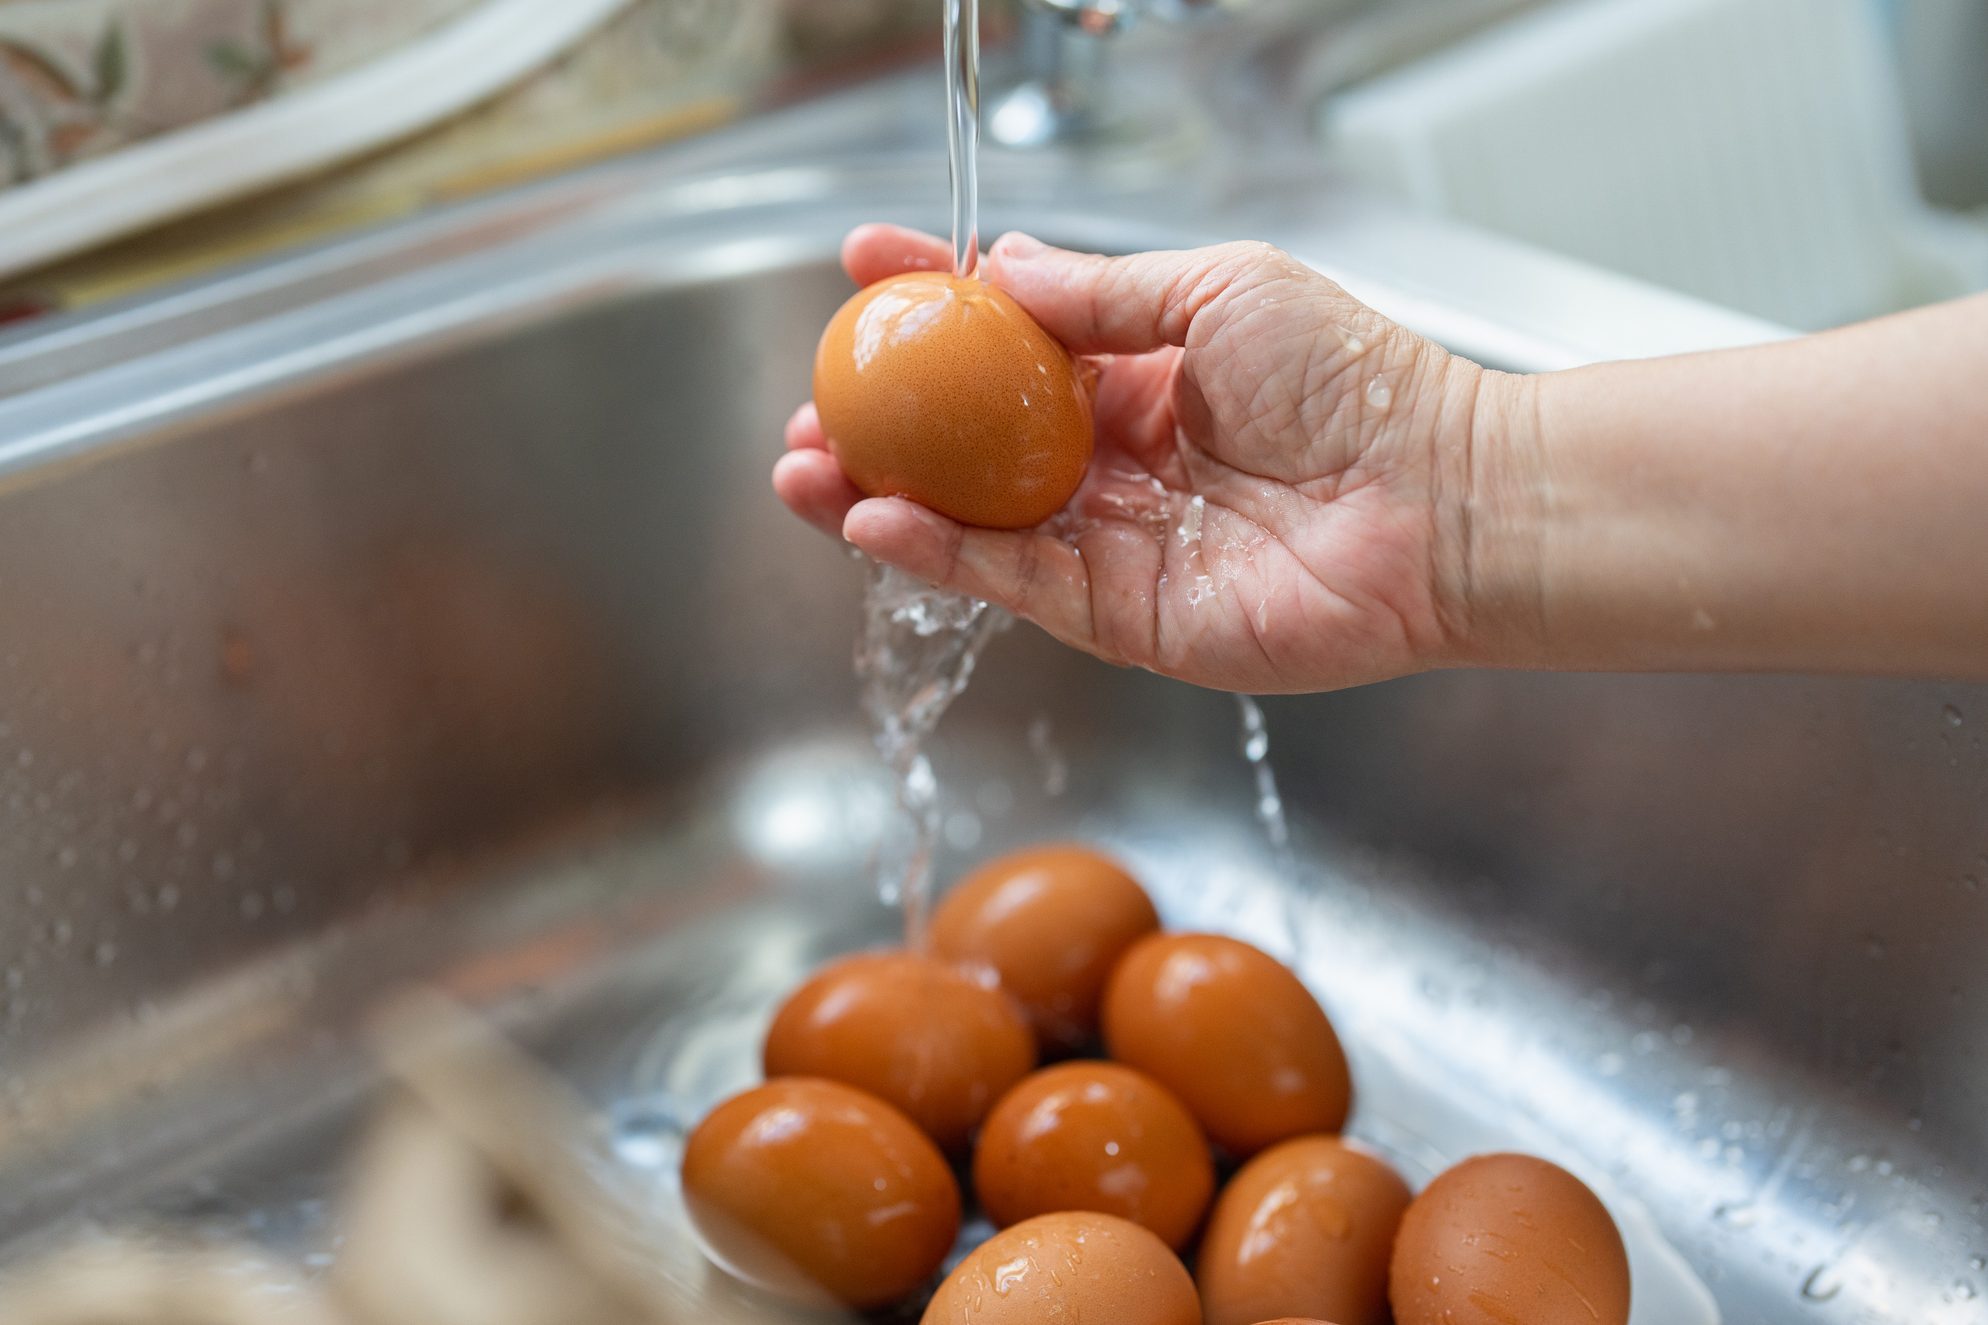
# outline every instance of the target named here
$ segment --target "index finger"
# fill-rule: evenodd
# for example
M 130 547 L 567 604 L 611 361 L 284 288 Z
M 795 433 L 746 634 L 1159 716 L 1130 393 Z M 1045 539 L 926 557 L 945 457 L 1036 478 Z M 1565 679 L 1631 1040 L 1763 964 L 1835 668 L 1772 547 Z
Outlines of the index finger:
M 841 247 L 841 259 L 846 272 L 860 285 L 865 285 L 905 271 L 950 271 L 952 267 L 952 250 L 949 242 L 915 230 L 884 223 L 860 225 L 849 233 Z

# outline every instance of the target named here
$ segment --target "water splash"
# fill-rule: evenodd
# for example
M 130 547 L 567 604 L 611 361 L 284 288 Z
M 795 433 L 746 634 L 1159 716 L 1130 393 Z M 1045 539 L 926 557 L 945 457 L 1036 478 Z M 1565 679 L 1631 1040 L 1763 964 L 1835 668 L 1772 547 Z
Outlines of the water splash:
M 872 565 L 866 585 L 863 618 L 854 656 L 862 708 L 871 725 L 873 740 L 895 779 L 900 821 L 880 845 L 877 863 L 878 894 L 887 903 L 903 907 L 907 945 L 921 946 L 931 890 L 933 857 L 942 826 L 937 780 L 923 747 L 948 707 L 965 689 L 986 643 L 1010 622 L 1008 615 L 984 602 L 934 587 L 887 566 Z

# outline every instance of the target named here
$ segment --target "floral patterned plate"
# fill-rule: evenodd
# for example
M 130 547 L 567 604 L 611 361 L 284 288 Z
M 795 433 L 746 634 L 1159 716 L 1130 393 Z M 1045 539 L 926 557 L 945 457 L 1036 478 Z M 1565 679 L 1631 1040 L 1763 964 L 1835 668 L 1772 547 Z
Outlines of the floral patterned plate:
M 623 8 L 631 0 L 0 0 L 0 275 L 12 274 L 189 211 L 311 172 L 403 137 L 471 106 L 560 54 Z

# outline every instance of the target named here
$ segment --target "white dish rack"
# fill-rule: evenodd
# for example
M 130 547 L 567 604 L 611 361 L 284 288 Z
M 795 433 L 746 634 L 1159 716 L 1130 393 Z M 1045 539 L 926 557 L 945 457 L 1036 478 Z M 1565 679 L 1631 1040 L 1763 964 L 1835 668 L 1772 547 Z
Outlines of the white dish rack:
M 1325 151 L 1349 172 L 1423 208 L 1789 326 L 1825 327 L 1988 286 L 1988 226 L 1980 218 L 1937 211 L 1922 200 L 1914 172 L 1911 133 L 1883 5 L 1867 0 L 1560 0 L 1424 60 L 1337 95 L 1321 109 Z

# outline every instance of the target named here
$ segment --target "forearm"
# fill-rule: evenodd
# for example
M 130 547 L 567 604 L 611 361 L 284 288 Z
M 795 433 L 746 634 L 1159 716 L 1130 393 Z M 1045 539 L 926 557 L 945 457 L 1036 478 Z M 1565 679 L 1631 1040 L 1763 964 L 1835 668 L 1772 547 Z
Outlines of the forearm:
M 1592 669 L 1824 670 L 1988 678 L 1988 296 L 1781 345 L 1495 381 L 1476 448 L 1471 488 L 1469 612 L 1480 660 L 1499 665 Z

